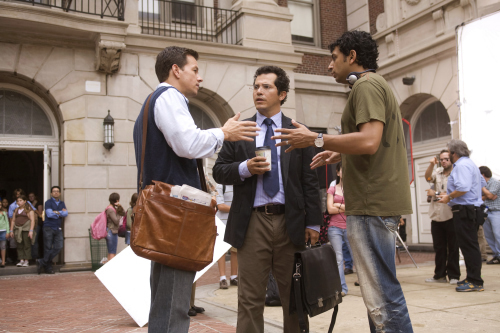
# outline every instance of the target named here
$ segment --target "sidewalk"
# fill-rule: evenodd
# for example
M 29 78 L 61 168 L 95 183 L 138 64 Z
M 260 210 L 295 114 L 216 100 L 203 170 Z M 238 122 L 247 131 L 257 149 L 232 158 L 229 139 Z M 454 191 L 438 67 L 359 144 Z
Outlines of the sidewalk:
M 1 306 L 0 325 L 0 332 L 147 332 L 147 327 L 139 328 L 107 290 L 91 272 L 52 274 L 48 275 L 29 275 L 0 277 L 0 302 Z M 421 267 L 416 270 L 405 252 L 401 254 L 402 263 L 398 267 L 398 275 L 404 290 L 415 332 L 428 333 L 447 331 L 454 332 L 498 332 L 500 325 L 498 310 L 500 306 L 500 265 L 483 265 L 483 277 L 485 281 L 485 291 L 480 293 L 457 293 L 450 284 L 428 284 L 423 281 L 433 274 L 432 253 L 416 253 L 412 254 Z M 196 298 L 196 305 L 206 308 L 205 313 L 192 318 L 190 333 L 214 332 L 235 333 L 237 301 L 237 287 L 231 287 L 227 290 L 218 290 L 218 272 L 216 264 L 198 283 Z M 358 288 L 353 285 L 356 278 L 354 274 L 347 276 L 349 294 L 340 306 L 335 332 L 369 333 L 365 308 Z M 282 308 L 267 308 L 265 310 L 265 333 L 281 332 Z M 331 311 L 311 319 L 311 332 L 320 333 L 327 331 L 331 315 Z M 465 268 L 461 267 L 463 275 Z

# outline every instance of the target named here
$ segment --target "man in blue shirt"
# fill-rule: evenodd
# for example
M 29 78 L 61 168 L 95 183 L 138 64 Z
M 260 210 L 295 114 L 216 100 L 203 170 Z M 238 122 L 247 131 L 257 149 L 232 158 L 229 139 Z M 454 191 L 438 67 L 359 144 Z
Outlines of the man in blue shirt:
M 449 153 L 453 165 L 453 169 L 448 179 L 447 188 L 447 194 L 439 196 L 442 199 L 438 203 L 446 203 L 452 207 L 453 217 L 457 239 L 465 260 L 467 274 L 466 279 L 457 283 L 456 291 L 462 292 L 475 291 L 484 291 L 481 275 L 481 269 L 482 263 L 477 234 L 478 229 L 482 215 L 480 207 L 483 203 L 481 196 L 482 190 L 486 183 L 478 168 L 470 158 L 470 152 L 466 143 L 460 140 L 451 140 L 448 144 Z
M 59 200 L 61 193 L 60 186 L 53 186 L 51 189 L 51 198 L 45 202 L 45 219 L 43 228 L 44 250 L 44 258 L 37 260 L 37 271 L 39 275 L 44 267 L 46 274 L 54 274 L 52 266 L 52 261 L 59 253 L 63 246 L 63 238 L 61 226 L 62 222 L 62 218 L 68 216 L 68 212 L 63 201 Z

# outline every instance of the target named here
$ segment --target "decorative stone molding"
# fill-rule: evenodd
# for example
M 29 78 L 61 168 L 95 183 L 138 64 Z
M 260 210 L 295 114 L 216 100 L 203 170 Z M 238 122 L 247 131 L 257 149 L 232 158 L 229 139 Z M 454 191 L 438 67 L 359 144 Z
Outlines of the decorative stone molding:
M 96 65 L 96 70 L 103 72 L 107 74 L 113 74 L 119 71 L 120 65 L 121 51 L 127 46 L 121 42 L 101 40 L 96 41 L 96 54 L 97 58 Z
M 435 29 L 436 37 L 441 35 L 444 34 L 445 25 L 444 21 L 443 10 L 441 9 L 438 10 L 433 12 L 432 15 L 433 19 L 435 22 Z
M 380 32 L 386 29 L 387 27 L 387 17 L 385 13 L 386 12 L 383 12 L 378 15 L 376 19 L 376 28 L 377 32 Z
M 388 55 L 389 58 L 395 56 L 396 47 L 395 44 L 395 34 L 393 33 L 389 33 L 391 34 L 386 35 L 385 39 L 387 47 Z
M 421 0 L 405 0 L 408 5 L 414 6 L 418 4 L 418 2 L 419 4 Z
M 460 6 L 463 8 L 464 12 L 464 21 L 468 21 L 472 19 L 473 17 L 473 10 L 472 5 L 470 0 L 460 0 Z

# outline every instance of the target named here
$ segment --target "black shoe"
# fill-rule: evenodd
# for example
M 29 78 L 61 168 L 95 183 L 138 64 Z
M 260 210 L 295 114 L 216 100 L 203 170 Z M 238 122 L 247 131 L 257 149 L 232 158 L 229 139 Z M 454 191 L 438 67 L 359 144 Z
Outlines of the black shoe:
M 347 275 L 352 274 L 354 273 L 352 269 L 348 268 L 347 267 L 344 271 L 344 274 Z
M 354 284 L 356 286 L 360 286 L 359 282 L 357 281 L 355 281 Z
M 45 273 L 48 274 L 54 274 L 56 273 L 52 270 L 54 269 L 49 269 L 47 270 L 46 268 Z
M 190 308 L 193 309 L 195 311 L 197 312 L 195 313 L 202 313 L 206 310 L 204 308 L 195 306 L 194 305 Z
M 0 268 L 4 268 L 6 266 L 4 264 L 0 264 Z
M 495 264 L 500 264 L 500 258 L 496 257 L 493 257 L 489 262 L 488 260 L 486 264 L 490 265 Z
M 235 286 L 239 285 L 238 284 L 238 279 L 236 278 L 232 279 L 230 279 L 230 285 Z
M 191 316 L 196 316 L 197 314 L 197 312 L 192 308 L 188 310 L 188 315 Z

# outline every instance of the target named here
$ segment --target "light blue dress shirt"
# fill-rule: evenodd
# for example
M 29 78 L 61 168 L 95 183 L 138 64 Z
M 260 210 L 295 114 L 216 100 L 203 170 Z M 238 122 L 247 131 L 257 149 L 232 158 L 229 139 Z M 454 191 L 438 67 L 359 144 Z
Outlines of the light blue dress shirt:
M 279 191 L 273 198 L 269 197 L 265 192 L 263 186 L 263 175 L 258 175 L 256 191 L 254 202 L 254 207 L 263 206 L 267 204 L 285 204 L 285 198 L 281 170 L 281 163 L 280 159 L 281 153 L 281 147 L 277 147 L 278 162 L 279 176 Z M 256 147 L 260 147 L 263 146 L 268 126 L 263 123 L 266 117 L 258 112 L 256 113 L 256 121 L 260 129 L 260 131 L 255 139 Z M 251 177 L 252 175 L 248 169 L 247 165 L 247 161 L 243 161 L 239 166 L 239 173 L 242 180 Z M 270 118 L 274 121 L 272 127 L 274 132 L 278 128 L 282 128 L 282 112 L 280 112 Z M 276 143 L 282 142 L 277 138 Z
M 482 187 L 486 187 L 486 183 L 484 179 L 481 175 L 479 169 L 469 157 L 460 157 L 453 165 L 453 169 L 448 179 L 447 188 L 447 193 L 448 195 L 455 191 L 466 192 L 464 195 L 453 199 L 448 203 L 449 206 L 458 205 L 473 205 L 477 207 L 481 206 L 483 204 L 482 195 Z
M 277 147 L 279 175 L 279 192 L 272 198 L 265 193 L 263 186 L 263 175 L 257 175 L 257 184 L 254 202 L 254 207 L 263 206 L 267 204 L 285 204 L 285 197 L 281 169 L 281 147 Z M 268 126 L 263 123 L 266 117 L 258 112 L 256 114 L 256 121 L 261 130 L 260 131 L 255 139 L 256 147 L 260 147 L 263 146 Z M 240 163 L 239 168 L 239 174 L 242 180 L 251 177 L 252 175 L 248 169 L 247 160 Z M 278 128 L 282 128 L 282 113 L 281 111 L 272 117 L 273 123 L 272 127 L 274 132 Z M 307 226 L 307 228 L 320 232 L 320 225 L 315 226 Z M 280 139 L 275 139 L 276 143 L 282 142 Z

